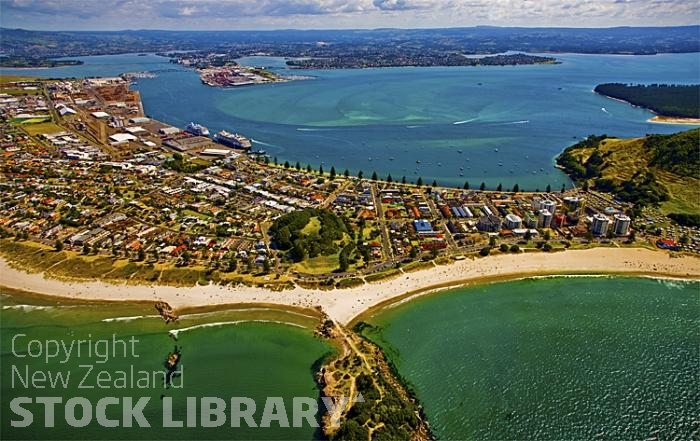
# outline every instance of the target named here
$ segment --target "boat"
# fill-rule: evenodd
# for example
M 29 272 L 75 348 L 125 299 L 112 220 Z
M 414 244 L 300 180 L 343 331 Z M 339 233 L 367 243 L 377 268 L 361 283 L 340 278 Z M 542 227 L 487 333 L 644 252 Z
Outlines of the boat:
M 231 133 L 223 130 L 214 135 L 214 140 L 217 142 L 232 148 L 243 149 L 247 150 L 251 148 L 252 144 L 251 141 L 242 135 L 237 133 Z
M 193 123 L 195 122 L 190 122 L 186 127 L 185 131 L 191 134 L 198 136 L 209 136 L 210 132 L 207 128 L 199 124 Z

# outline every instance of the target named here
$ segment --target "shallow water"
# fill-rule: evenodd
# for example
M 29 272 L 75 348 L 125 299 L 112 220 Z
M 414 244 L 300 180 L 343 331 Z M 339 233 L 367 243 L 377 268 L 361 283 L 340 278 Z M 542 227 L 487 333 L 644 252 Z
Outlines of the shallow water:
M 379 327 L 365 333 L 383 347 L 400 372 L 413 386 L 425 409 L 432 427 L 440 439 L 694 439 L 700 435 L 700 387 L 697 380 L 700 373 L 700 284 L 643 279 L 642 278 L 554 278 L 508 282 L 454 290 L 447 293 L 429 296 L 383 311 L 368 321 Z

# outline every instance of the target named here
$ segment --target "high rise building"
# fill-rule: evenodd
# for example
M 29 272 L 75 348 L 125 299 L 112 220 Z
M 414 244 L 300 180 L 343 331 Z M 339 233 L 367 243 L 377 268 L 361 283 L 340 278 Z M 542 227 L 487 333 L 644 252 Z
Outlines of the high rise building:
M 603 236 L 607 235 L 607 233 L 610 223 L 610 219 L 603 214 L 599 213 L 593 216 L 592 231 L 593 235 L 598 236 Z
M 629 232 L 631 220 L 627 215 L 621 214 L 614 215 L 613 230 L 616 236 L 628 236 Z

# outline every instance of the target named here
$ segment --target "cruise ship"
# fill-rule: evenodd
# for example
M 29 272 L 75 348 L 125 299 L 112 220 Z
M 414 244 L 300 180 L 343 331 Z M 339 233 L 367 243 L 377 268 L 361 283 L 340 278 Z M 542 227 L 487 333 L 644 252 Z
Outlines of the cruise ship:
M 193 123 L 195 122 L 191 122 L 185 127 L 187 132 L 197 136 L 209 136 L 210 132 L 207 128 L 199 124 Z
M 252 145 L 250 140 L 243 136 L 237 133 L 231 133 L 224 130 L 219 132 L 214 136 L 214 140 L 220 143 L 229 147 L 240 149 L 250 149 Z

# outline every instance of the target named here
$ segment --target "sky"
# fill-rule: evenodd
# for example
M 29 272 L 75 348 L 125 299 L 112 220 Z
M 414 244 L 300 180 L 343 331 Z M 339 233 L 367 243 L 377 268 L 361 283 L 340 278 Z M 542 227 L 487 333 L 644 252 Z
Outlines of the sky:
M 700 24 L 700 2 L 696 0 L 0 0 L 0 27 L 43 30 L 108 30 L 141 29 L 205 30 L 250 29 L 331 29 L 392 27 L 397 28 L 419 28 L 488 25 L 500 26 L 559 27 L 662 26 Z

